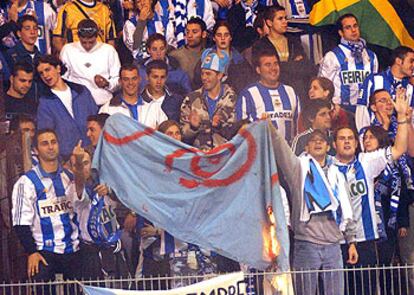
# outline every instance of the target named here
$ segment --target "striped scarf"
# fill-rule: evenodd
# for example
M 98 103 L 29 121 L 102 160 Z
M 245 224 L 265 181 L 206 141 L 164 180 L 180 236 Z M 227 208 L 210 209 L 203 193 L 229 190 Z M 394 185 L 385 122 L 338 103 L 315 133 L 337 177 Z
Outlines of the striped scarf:
M 187 0 L 174 0 L 174 5 L 175 27 L 175 35 L 177 43 L 177 48 L 179 48 L 185 45 L 185 31 L 187 20 Z
M 240 2 L 241 5 L 245 12 L 245 21 L 246 27 L 253 27 L 253 24 L 256 17 L 256 13 L 255 11 L 258 5 L 258 0 L 254 0 L 250 6 L 246 5 L 247 4 L 243 1 Z

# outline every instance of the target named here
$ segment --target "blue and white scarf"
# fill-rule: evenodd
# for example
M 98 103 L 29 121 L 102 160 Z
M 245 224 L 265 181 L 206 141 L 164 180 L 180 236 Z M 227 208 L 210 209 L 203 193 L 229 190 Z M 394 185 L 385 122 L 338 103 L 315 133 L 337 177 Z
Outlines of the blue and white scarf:
M 246 5 L 245 1 L 241 1 L 240 4 L 244 10 L 245 12 L 245 21 L 246 27 L 253 27 L 254 20 L 256 19 L 256 9 L 259 3 L 258 0 L 253 0 L 252 4 L 250 6 Z
M 175 30 L 174 30 L 177 43 L 177 49 L 185 45 L 185 30 L 188 19 L 187 7 L 189 0 L 173 0 L 174 9 L 175 25 Z M 205 0 L 196 0 L 196 11 L 197 17 L 203 19 L 204 16 Z
M 355 59 L 355 63 L 358 64 L 363 62 L 363 52 L 366 47 L 366 41 L 361 38 L 357 41 L 350 41 L 346 40 L 343 38 L 342 37 L 340 43 L 344 46 L 351 50 L 351 56 Z

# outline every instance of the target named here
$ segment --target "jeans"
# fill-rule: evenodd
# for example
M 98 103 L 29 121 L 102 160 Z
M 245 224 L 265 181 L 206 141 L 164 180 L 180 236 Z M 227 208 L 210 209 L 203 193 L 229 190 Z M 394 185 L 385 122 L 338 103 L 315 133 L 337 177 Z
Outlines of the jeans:
M 325 272 L 320 270 L 338 269 L 339 270 L 343 268 L 340 244 L 322 245 L 304 241 L 295 240 L 293 256 L 293 267 L 295 271 L 316 270 L 313 272 L 307 272 L 299 273 L 294 276 L 294 284 L 297 295 L 312 295 L 316 294 L 335 295 L 343 295 L 344 293 L 343 271 L 329 271 Z M 319 287 L 319 280 L 322 284 L 323 288 Z M 325 293 L 321 293 L 323 289 Z

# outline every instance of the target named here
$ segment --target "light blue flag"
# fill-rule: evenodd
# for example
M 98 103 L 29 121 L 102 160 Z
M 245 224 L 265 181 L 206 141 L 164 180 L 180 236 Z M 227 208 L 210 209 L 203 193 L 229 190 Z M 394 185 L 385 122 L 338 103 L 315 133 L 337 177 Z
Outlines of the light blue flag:
M 272 127 L 265 121 L 254 123 L 239 133 L 233 140 L 206 153 L 153 130 L 123 115 L 116 114 L 108 118 L 94 156 L 93 167 L 98 169 L 101 183 L 106 183 L 113 189 L 120 200 L 128 207 L 179 239 L 199 246 L 261 270 L 265 270 L 275 262 L 280 271 L 288 271 L 289 238 L 278 183 L 278 176 L 270 133 Z M 271 224 L 275 224 L 275 235 L 271 233 Z M 278 253 L 276 260 L 273 253 Z

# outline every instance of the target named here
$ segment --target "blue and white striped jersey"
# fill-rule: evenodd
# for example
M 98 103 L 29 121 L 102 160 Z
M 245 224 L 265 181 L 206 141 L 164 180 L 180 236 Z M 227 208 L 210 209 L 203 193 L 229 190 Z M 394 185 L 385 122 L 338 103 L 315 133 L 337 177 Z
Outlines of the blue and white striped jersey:
M 65 169 L 59 168 L 56 174 L 48 174 L 38 165 L 24 175 L 20 177 L 14 186 L 12 197 L 12 209 L 13 225 L 29 225 L 38 251 L 43 250 L 59 254 L 63 254 L 76 252 L 79 248 L 79 236 L 77 210 L 86 199 L 84 196 L 81 201 L 78 199 L 74 182 L 73 175 Z
M 340 44 L 326 54 L 320 66 L 319 72 L 319 76 L 328 78 L 334 83 L 335 91 L 334 98 L 334 102 L 339 104 L 345 107 L 349 110 L 355 111 L 355 107 L 364 81 L 367 76 L 372 73 L 377 73 L 378 69 L 378 61 L 375 53 L 368 49 L 364 49 L 362 56 L 363 61 L 357 64 L 351 54 L 351 50 L 342 44 Z
M 284 136 L 289 143 L 296 136 L 298 114 L 300 110 L 299 100 L 293 88 L 287 85 L 281 84 L 276 88 L 269 88 L 264 86 L 259 82 L 257 82 L 248 87 L 241 92 L 236 107 L 237 120 L 246 119 L 253 121 L 261 119 L 265 114 Z
M 413 86 L 409 82 L 409 77 L 404 78 L 400 79 L 395 78 L 391 72 L 390 67 L 388 69 L 379 73 L 375 74 L 370 74 L 364 82 L 361 94 L 359 98 L 357 103 L 356 118 L 355 118 L 358 131 L 367 126 L 371 125 L 372 120 L 374 119 L 374 115 L 369 109 L 369 99 L 372 94 L 377 90 L 384 89 L 388 91 L 393 99 L 395 100 L 396 89 L 402 87 L 406 89 L 406 93 L 411 107 L 414 107 L 414 90 Z
M 391 147 L 384 149 L 380 149 L 376 151 L 367 153 L 360 153 L 354 161 L 348 164 L 344 164 L 337 161 L 334 163 L 345 176 L 348 186 L 349 193 L 353 210 L 353 216 L 356 228 L 356 242 L 370 241 L 378 238 L 378 225 L 381 221 L 380 217 L 376 214 L 374 186 L 374 179 L 386 168 L 387 164 L 392 163 Z
M 19 9 L 18 16 L 19 18 L 27 14 L 36 16 L 38 21 L 38 39 L 36 45 L 41 53 L 42 54 L 51 54 L 51 32 L 54 28 L 56 23 L 56 14 L 48 2 L 40 0 L 35 1 L 31 0 L 27 2 L 25 7 Z M 9 38 L 14 39 L 14 44 L 16 40 L 17 40 L 15 36 L 9 36 Z M 7 13 L 8 12 L 4 11 L 5 15 L 4 16 L 7 20 Z

